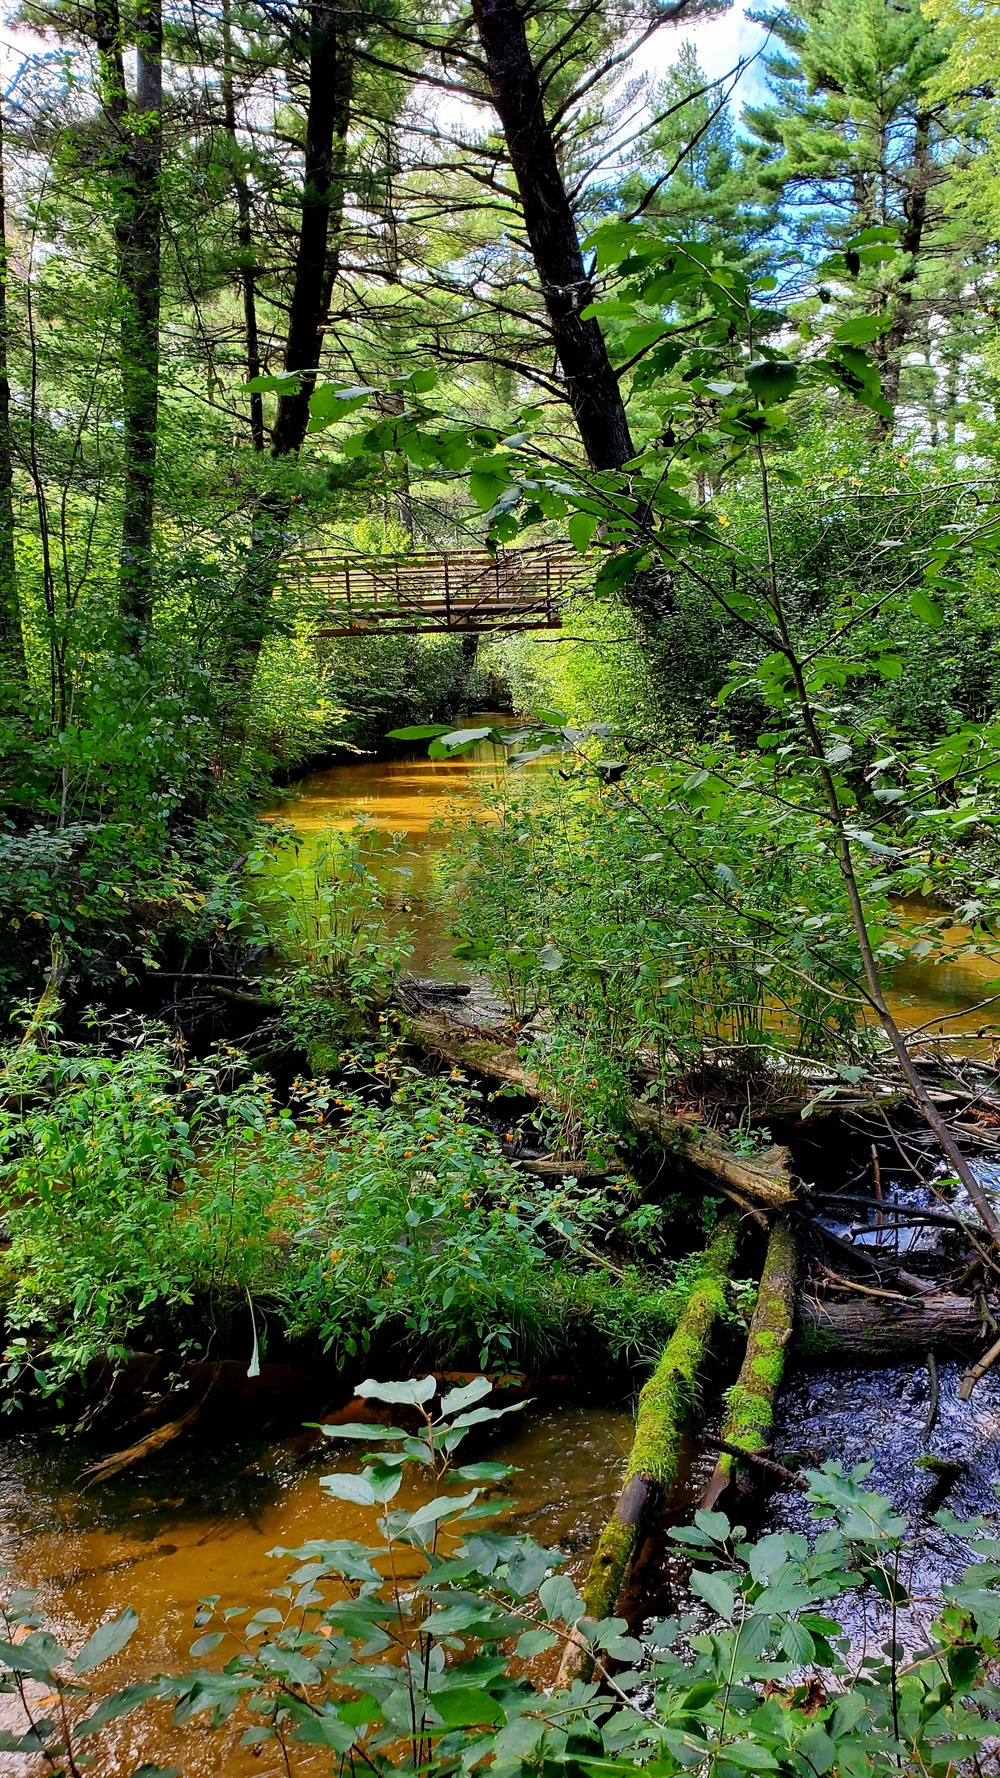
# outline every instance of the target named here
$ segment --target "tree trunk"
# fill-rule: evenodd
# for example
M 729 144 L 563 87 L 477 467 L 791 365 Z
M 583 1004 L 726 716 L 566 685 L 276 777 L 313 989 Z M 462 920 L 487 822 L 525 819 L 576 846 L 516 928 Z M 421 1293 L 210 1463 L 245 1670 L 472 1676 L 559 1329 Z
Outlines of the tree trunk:
M 240 279 L 243 301 L 248 382 L 261 375 L 261 365 L 256 304 L 256 278 L 250 190 L 241 168 L 235 106 L 231 17 L 231 0 L 222 0 L 222 40 L 223 48 L 222 91 L 225 127 L 230 143 L 237 210 L 237 237 L 240 254 Z M 252 390 L 249 397 L 251 437 L 254 450 L 262 454 L 265 442 L 262 394 Z
M 626 1466 L 621 1493 L 598 1541 L 582 1591 L 587 1617 L 594 1622 L 613 1615 L 626 1574 L 653 1513 L 668 1493 L 676 1475 L 681 1435 L 692 1404 L 713 1328 L 726 1303 L 726 1285 L 734 1260 L 740 1218 L 733 1213 L 724 1220 L 703 1256 L 684 1310 L 654 1372 L 640 1394 L 634 1439 Z M 568 1642 L 558 1677 L 561 1684 L 587 1674 L 592 1663 L 581 1639 Z
M 121 310 L 121 368 L 123 411 L 123 513 L 120 564 L 120 608 L 131 643 L 138 645 L 151 619 L 153 603 L 153 530 L 158 417 L 161 220 L 160 182 L 162 158 L 162 20 L 160 0 L 143 0 L 135 14 L 136 94 L 134 109 L 129 103 L 124 76 L 124 49 L 118 0 L 98 0 L 96 31 L 101 74 L 101 102 L 112 143 L 112 179 Z
M 936 168 L 931 142 L 932 114 L 920 113 L 915 120 L 913 151 L 904 206 L 904 223 L 899 239 L 900 250 L 909 256 L 907 265 L 901 274 L 895 299 L 893 324 L 875 344 L 875 358 L 879 368 L 882 392 L 887 402 L 895 409 L 899 402 L 902 356 L 913 325 L 913 289 L 919 269 L 919 256 L 927 218 L 928 199 Z M 892 420 L 883 420 L 877 430 L 882 437 L 891 436 Z
M 8 269 L 5 220 L 5 195 L 3 149 L 3 121 L 0 113 L 0 672 L 8 692 L 25 683 L 26 667 L 19 612 L 14 534 L 13 485 L 13 445 L 10 416 L 10 390 L 8 372 L 8 321 L 7 298 Z
M 344 207 L 346 150 L 353 91 L 353 55 L 343 32 L 342 15 L 338 7 L 322 4 L 311 13 L 307 111 L 303 173 L 302 214 L 295 259 L 283 370 L 301 374 L 297 393 L 280 396 L 271 452 L 277 458 L 297 455 L 306 437 L 309 409 L 338 262 L 337 249 Z M 247 567 L 237 593 L 235 619 L 231 633 L 228 675 L 235 705 L 245 703 L 267 627 L 267 615 L 281 559 L 287 545 L 290 504 L 283 492 L 271 491 L 259 501 L 255 514 Z
M 937 1350 L 977 1351 L 984 1342 L 983 1322 L 972 1301 L 964 1296 L 943 1293 L 897 1301 L 866 1297 L 818 1300 L 809 1296 L 799 1300 L 797 1354 L 801 1358 L 821 1363 L 863 1364 L 897 1360 L 906 1355 Z
M 748 1334 L 746 1354 L 736 1384 L 727 1392 L 726 1413 L 721 1436 L 724 1443 L 754 1453 L 767 1447 L 776 1398 L 784 1375 L 786 1349 L 791 1336 L 795 1309 L 796 1245 L 794 1234 L 787 1219 L 778 1221 L 771 1233 L 756 1304 Z M 713 1509 L 728 1487 L 739 1462 L 730 1452 L 722 1451 L 701 1507 Z M 745 1468 L 738 1475 L 739 1484 L 752 1484 Z
M 598 321 L 581 319 L 581 312 L 594 298 L 584 264 L 572 208 L 559 164 L 553 131 L 545 112 L 541 83 L 531 56 L 525 26 L 525 13 L 517 0 L 473 0 L 473 13 L 488 72 L 493 101 L 501 121 L 530 244 L 570 402 L 588 460 L 595 470 L 620 469 L 634 454 L 624 403 Z
M 734 1195 L 741 1203 L 748 1199 L 773 1209 L 787 1206 L 795 1196 L 788 1151 L 779 1145 L 746 1158 L 733 1150 L 714 1131 L 697 1126 L 646 1101 L 630 1099 L 625 1110 L 633 1128 L 672 1149 L 682 1161 L 708 1174 L 724 1192 Z M 550 1104 L 564 1115 L 574 1116 L 574 1109 L 565 1096 L 549 1086 L 509 1047 L 449 1026 L 444 1015 L 415 1018 L 399 1015 L 399 1027 L 402 1038 L 470 1072 L 511 1085 L 538 1102 Z
M 297 454 L 304 440 L 309 416 L 309 400 L 315 383 L 335 270 L 330 263 L 331 228 L 339 236 L 344 196 L 344 167 L 353 88 L 353 61 L 343 37 L 339 8 L 321 4 L 312 14 L 301 220 L 294 271 L 285 356 L 285 372 L 301 372 L 299 392 L 280 397 L 272 449 L 276 457 Z

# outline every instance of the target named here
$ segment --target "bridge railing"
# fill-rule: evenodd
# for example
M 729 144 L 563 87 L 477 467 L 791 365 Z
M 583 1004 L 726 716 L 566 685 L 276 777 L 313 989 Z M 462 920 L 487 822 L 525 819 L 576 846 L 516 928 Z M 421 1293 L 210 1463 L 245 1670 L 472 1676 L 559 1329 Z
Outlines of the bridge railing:
M 573 549 L 538 546 L 524 549 L 435 553 L 415 552 L 393 556 L 365 557 L 313 550 L 288 558 L 281 577 L 317 612 L 320 636 L 342 637 L 384 633 L 403 634 L 505 632 L 559 628 L 563 601 L 588 580 L 588 567 Z

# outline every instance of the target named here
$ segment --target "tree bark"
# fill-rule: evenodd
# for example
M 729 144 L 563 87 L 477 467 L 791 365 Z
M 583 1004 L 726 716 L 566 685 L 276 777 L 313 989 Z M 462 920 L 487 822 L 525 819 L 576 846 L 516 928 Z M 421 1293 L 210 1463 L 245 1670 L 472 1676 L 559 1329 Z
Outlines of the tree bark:
M 594 298 L 584 263 L 572 208 L 560 168 L 553 130 L 546 115 L 540 80 L 532 58 L 525 26 L 525 12 L 517 0 L 473 0 L 473 13 L 488 72 L 493 101 L 503 129 L 533 257 L 569 399 L 588 460 L 595 470 L 618 469 L 635 454 L 621 391 L 597 320 L 581 320 L 581 312 Z
M 817 1299 L 809 1296 L 800 1300 L 798 1311 L 797 1356 L 820 1363 L 840 1362 L 859 1365 L 898 1359 L 906 1354 L 951 1349 L 977 1351 L 983 1344 L 984 1328 L 974 1303 L 965 1296 L 942 1293 L 894 1302 L 873 1298 Z
M 775 1209 L 787 1206 L 795 1196 L 787 1149 L 777 1146 L 749 1157 L 736 1153 L 716 1133 L 644 1101 L 631 1099 L 626 1107 L 631 1126 L 676 1152 L 680 1160 L 710 1175 L 723 1190 Z M 399 1015 L 399 1029 L 404 1039 L 470 1072 L 517 1087 L 523 1094 L 572 1116 L 574 1110 L 564 1097 L 548 1086 L 510 1047 L 450 1026 L 443 1015 L 416 1018 Z
M 312 14 L 301 219 L 295 262 L 284 366 L 286 373 L 301 373 L 298 392 L 280 397 L 273 439 L 273 452 L 276 457 L 296 454 L 304 441 L 335 271 L 331 264 L 331 231 L 339 236 L 344 197 L 344 167 L 353 88 L 353 61 L 345 42 L 339 7 L 321 4 Z
M 130 642 L 138 646 L 153 614 L 153 543 L 159 383 L 162 123 L 162 18 L 160 0 L 141 0 L 135 23 L 136 91 L 134 107 L 129 102 L 124 75 L 124 45 L 118 0 L 98 0 L 96 34 L 101 74 L 101 102 L 112 143 L 112 178 L 121 309 L 121 360 L 124 472 L 122 533 L 120 559 L 120 608 Z
M 668 1494 L 676 1475 L 681 1436 L 715 1324 L 726 1305 L 725 1287 L 733 1265 L 740 1218 L 733 1213 L 723 1221 L 703 1257 L 684 1310 L 654 1372 L 640 1394 L 634 1439 L 626 1467 L 620 1496 L 596 1546 L 582 1592 L 588 1620 L 597 1621 L 612 1615 L 629 1567 L 654 1511 Z M 592 1663 L 582 1637 L 568 1642 L 559 1673 L 559 1684 L 589 1673 Z
M 222 0 L 222 29 L 223 63 L 221 82 L 225 128 L 229 138 L 237 209 L 237 238 L 240 255 L 239 275 L 243 302 L 248 382 L 261 375 L 261 364 L 256 303 L 256 278 L 250 189 L 240 165 L 240 150 L 236 118 L 231 17 L 231 0 Z M 262 393 L 251 390 L 249 398 L 251 437 L 254 451 L 263 454 L 265 443 Z
M 3 145 L 3 119 L 0 113 L 0 673 L 9 692 L 25 683 L 26 667 L 19 609 L 14 534 L 13 485 L 13 443 L 10 415 L 10 390 L 8 370 L 8 318 L 7 295 L 8 273 Z
M 908 256 L 908 262 L 900 276 L 894 306 L 895 312 L 892 326 L 876 341 L 875 352 L 884 398 L 894 408 L 898 405 L 901 379 L 901 361 L 913 324 L 913 294 L 919 267 L 919 257 L 926 225 L 929 195 L 937 169 L 932 147 L 933 114 L 920 112 L 915 119 L 913 151 L 904 206 L 904 221 L 899 240 L 900 250 Z M 878 429 L 882 437 L 891 436 L 892 421 L 884 420 Z
M 777 1221 L 770 1237 L 754 1312 L 748 1333 L 746 1353 L 737 1382 L 727 1394 L 726 1415 L 721 1436 L 723 1443 L 748 1452 L 759 1452 L 767 1446 L 777 1395 L 784 1377 L 786 1349 L 792 1333 L 795 1308 L 795 1286 L 797 1259 L 795 1236 L 787 1219 Z M 707 1510 L 714 1507 L 727 1489 L 736 1471 L 739 1484 L 749 1486 L 751 1478 L 730 1451 L 722 1451 L 701 1505 Z
M 295 258 L 283 370 L 300 374 L 298 392 L 280 396 L 271 451 L 275 459 L 298 455 L 304 440 L 338 259 L 337 245 L 343 216 L 347 141 L 353 94 L 353 56 L 338 5 L 321 4 L 311 12 L 301 220 Z M 246 700 L 267 627 L 267 614 L 285 545 L 291 505 L 285 493 L 274 489 L 261 498 L 255 511 L 247 566 L 237 596 L 227 675 L 236 705 Z

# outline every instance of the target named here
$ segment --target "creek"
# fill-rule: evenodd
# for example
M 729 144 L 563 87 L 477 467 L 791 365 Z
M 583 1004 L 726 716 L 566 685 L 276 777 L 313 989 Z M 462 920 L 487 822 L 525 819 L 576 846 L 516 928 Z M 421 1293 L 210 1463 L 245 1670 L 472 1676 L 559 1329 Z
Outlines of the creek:
M 314 1538 L 366 1537 L 370 1529 L 359 1509 L 328 1497 L 318 1486 L 321 1472 L 356 1463 L 356 1449 L 329 1447 L 303 1456 L 294 1444 L 247 1439 L 217 1447 L 181 1445 L 111 1483 L 84 1491 L 78 1477 L 95 1450 L 83 1440 L 35 1433 L 8 1436 L 0 1445 L 0 1560 L 16 1585 L 37 1586 L 55 1632 L 75 1647 L 103 1618 L 131 1603 L 141 1626 L 120 1665 L 133 1678 L 187 1668 L 197 1599 L 213 1593 L 232 1603 L 260 1606 L 285 1577 L 285 1565 L 267 1552 Z M 902 1502 L 914 1496 L 914 1460 L 925 1450 L 966 1463 L 954 1502 L 964 1510 L 996 1509 L 993 1485 L 1000 1477 L 1000 1382 L 987 1377 L 971 1405 L 955 1401 L 957 1366 L 943 1366 L 938 1430 L 927 1446 L 921 1438 L 927 1383 L 922 1364 L 869 1372 L 817 1370 L 794 1375 L 782 1399 L 778 1447 L 806 1449 L 809 1460 L 878 1458 L 876 1482 Z M 485 747 L 451 762 L 429 762 L 423 748 L 410 759 L 362 760 L 311 773 L 264 816 L 293 825 L 305 839 L 327 827 L 347 829 L 359 816 L 380 833 L 403 835 L 401 854 L 390 861 L 394 920 L 415 933 L 411 969 L 420 975 L 461 979 L 464 967 L 452 957 L 448 914 L 434 899 L 434 862 L 446 839 L 433 823 L 458 807 L 473 817 L 481 808 L 482 789 L 502 767 L 496 749 Z M 568 1573 L 582 1579 L 590 1548 L 616 1497 L 633 1427 L 632 1405 L 559 1405 L 550 1398 L 533 1405 L 490 1452 L 518 1466 L 510 1524 L 569 1553 Z M 236 1747 L 237 1731 L 209 1735 L 196 1725 L 174 1732 L 158 1716 L 131 1718 L 118 1732 L 113 1770 L 127 1772 L 142 1759 L 168 1765 L 181 1758 L 186 1778 L 225 1771 L 229 1778 L 272 1770 L 252 1752 Z M 979 957 L 957 955 L 946 963 L 909 966 L 896 982 L 897 1003 L 911 1024 L 948 1018 L 947 1031 L 977 1030 L 983 1015 L 949 1016 L 983 996 L 992 967 Z M 930 1578 L 948 1571 L 952 1558 L 928 1534 L 922 1545 Z M 783 1523 L 798 1523 L 800 1500 L 778 1496 L 771 1509 Z M 661 1551 L 659 1584 L 649 1588 L 659 1604 L 670 1605 L 671 1574 Z M 0 1754 L 2 1778 L 26 1771 L 24 1758 Z M 0 1726 L 16 1726 L 14 1701 L 2 1699 Z M 328 1757 L 317 1751 L 315 1771 L 328 1771 Z

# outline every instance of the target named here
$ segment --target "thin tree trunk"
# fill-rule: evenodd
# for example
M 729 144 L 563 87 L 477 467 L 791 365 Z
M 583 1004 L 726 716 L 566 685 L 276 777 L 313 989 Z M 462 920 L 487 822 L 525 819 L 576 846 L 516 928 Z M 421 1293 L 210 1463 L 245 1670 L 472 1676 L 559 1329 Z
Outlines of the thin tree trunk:
M 935 163 L 931 142 L 932 114 L 920 113 L 915 120 L 913 151 L 904 208 L 904 225 L 900 233 L 899 249 L 908 256 L 908 263 L 901 274 L 895 300 L 893 325 L 876 342 L 874 356 L 878 365 L 883 397 L 895 409 L 899 402 L 902 356 L 913 325 L 913 296 L 919 265 L 919 256 L 927 219 L 928 199 L 935 173 Z M 893 421 L 883 419 L 876 430 L 881 437 L 891 436 Z
M 347 143 L 353 93 L 353 55 L 339 7 L 323 5 L 314 10 L 310 29 L 309 84 L 303 173 L 302 216 L 295 260 L 284 361 L 284 371 L 301 373 L 298 392 L 280 397 L 271 450 L 276 458 L 298 455 L 304 440 L 332 291 L 338 268 L 337 246 L 343 217 Z M 283 492 L 273 491 L 262 497 L 256 509 L 247 567 L 237 597 L 228 676 L 237 705 L 245 700 L 264 638 L 268 610 L 287 537 L 290 504 Z
M 13 446 L 10 416 L 10 390 L 8 372 L 8 321 L 7 298 L 8 266 L 6 241 L 3 148 L 3 121 L 0 113 L 0 672 L 9 690 L 26 681 L 26 667 L 19 612 L 14 534 L 13 489 Z
M 353 59 L 347 50 L 339 7 L 321 6 L 314 11 L 311 28 L 309 88 L 305 141 L 301 223 L 296 254 L 285 356 L 285 372 L 301 372 L 299 392 L 280 397 L 273 444 L 274 456 L 294 455 L 300 450 L 307 429 L 310 397 L 314 387 L 335 270 L 330 268 L 331 229 L 338 235 L 343 211 L 344 167 L 353 87 Z
M 569 400 L 587 457 L 595 470 L 620 469 L 634 454 L 624 403 L 598 321 L 581 319 L 581 312 L 593 299 L 570 202 L 558 160 L 553 130 L 546 115 L 541 85 L 527 39 L 524 11 L 517 0 L 473 0 L 473 12 L 488 71 L 493 101 L 501 121 L 533 255 Z
M 240 279 L 243 301 L 248 382 L 261 375 L 261 365 L 256 300 L 256 286 L 251 198 L 248 183 L 240 167 L 240 149 L 237 128 L 234 90 L 231 15 L 231 0 L 222 0 L 222 40 L 223 48 L 222 91 L 225 127 L 229 137 L 237 211 L 237 237 L 240 253 Z M 249 399 L 251 436 L 254 451 L 262 454 L 265 444 L 263 397 L 259 391 L 251 391 Z
M 158 417 L 161 223 L 160 183 L 162 160 L 162 17 L 159 0 L 143 0 L 135 15 L 136 95 L 134 107 L 129 105 L 124 72 L 124 48 L 118 0 L 100 0 L 97 11 L 97 43 L 101 67 L 102 105 L 112 139 L 113 193 L 122 321 L 121 330 L 124 478 L 122 535 L 120 559 L 120 608 L 130 640 L 137 646 L 153 615 L 153 530 Z

